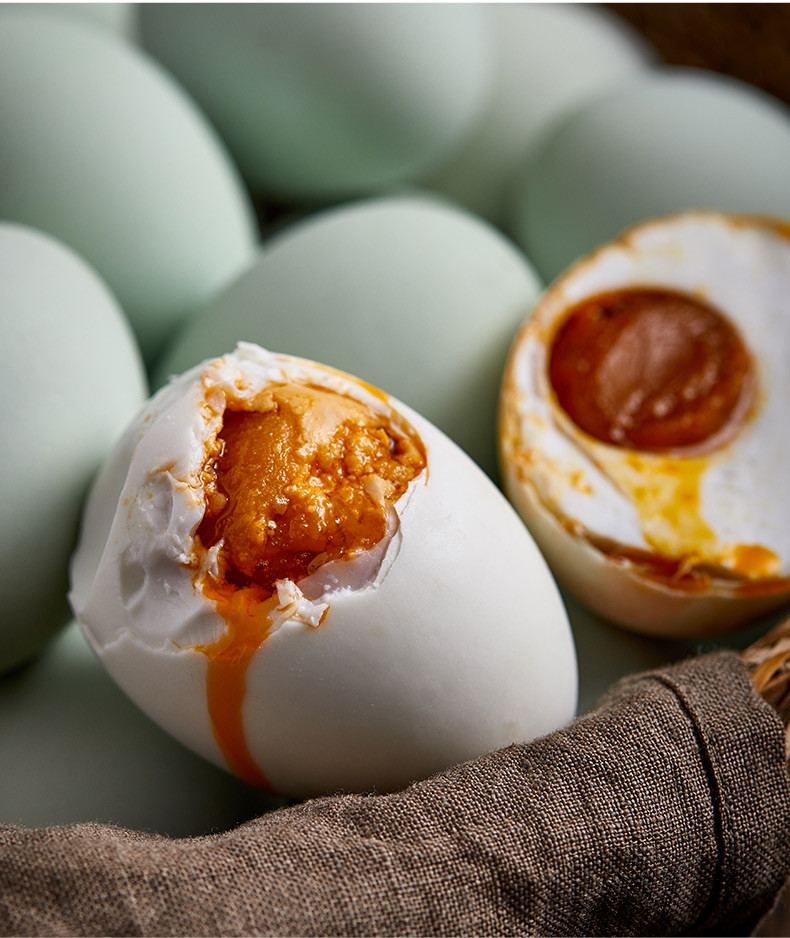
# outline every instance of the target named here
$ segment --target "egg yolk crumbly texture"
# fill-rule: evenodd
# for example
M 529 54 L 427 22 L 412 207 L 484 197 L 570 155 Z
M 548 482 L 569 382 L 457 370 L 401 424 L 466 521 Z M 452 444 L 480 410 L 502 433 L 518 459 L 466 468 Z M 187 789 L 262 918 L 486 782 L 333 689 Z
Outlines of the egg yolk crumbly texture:
M 219 437 L 221 450 L 207 472 L 207 509 L 197 534 L 206 548 L 222 540 L 221 570 L 229 583 L 241 587 L 256 584 L 271 595 L 280 579 L 299 580 L 321 563 L 372 548 L 386 535 L 388 507 L 401 497 L 412 480 L 425 468 L 425 454 L 418 442 L 386 427 L 380 416 L 353 399 L 326 390 L 293 384 L 284 384 L 268 388 L 254 399 L 252 410 L 226 409 Z
M 603 442 L 645 451 L 656 451 L 716 445 L 733 432 L 750 407 L 755 385 L 754 368 L 750 356 L 734 326 L 718 311 L 697 299 L 673 291 L 652 289 L 626 289 L 596 296 L 577 305 L 565 316 L 552 345 L 549 367 L 550 380 L 561 406 L 583 431 Z

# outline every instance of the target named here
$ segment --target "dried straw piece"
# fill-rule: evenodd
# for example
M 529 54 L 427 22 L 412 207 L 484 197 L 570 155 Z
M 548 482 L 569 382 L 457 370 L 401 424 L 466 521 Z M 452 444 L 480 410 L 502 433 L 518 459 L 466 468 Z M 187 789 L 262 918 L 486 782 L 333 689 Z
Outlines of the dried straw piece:
M 741 655 L 751 673 L 751 679 L 758 693 L 776 709 L 786 729 L 785 753 L 790 760 L 790 616 L 778 624 L 760 639 L 742 651 Z

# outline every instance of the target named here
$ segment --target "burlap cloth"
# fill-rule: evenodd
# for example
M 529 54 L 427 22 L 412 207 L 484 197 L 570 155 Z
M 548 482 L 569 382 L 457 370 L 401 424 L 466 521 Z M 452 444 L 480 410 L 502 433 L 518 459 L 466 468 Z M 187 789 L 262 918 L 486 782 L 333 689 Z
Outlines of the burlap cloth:
M 591 712 L 557 733 L 528 745 L 515 745 L 390 795 L 334 796 L 278 810 L 223 834 L 175 840 L 93 824 L 34 830 L 0 827 L 0 922 L 4 935 L 623 935 L 748 934 L 768 910 L 790 870 L 790 781 L 785 764 L 783 727 L 774 710 L 756 694 L 739 656 L 726 650 L 619 682 Z

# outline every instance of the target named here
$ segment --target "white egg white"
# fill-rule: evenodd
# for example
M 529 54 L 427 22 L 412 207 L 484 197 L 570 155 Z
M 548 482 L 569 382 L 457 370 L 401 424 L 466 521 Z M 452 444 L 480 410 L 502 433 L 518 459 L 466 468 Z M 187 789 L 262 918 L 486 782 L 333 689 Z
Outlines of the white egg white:
M 789 468 L 786 403 L 790 396 L 790 323 L 786 300 L 790 286 L 790 231 L 775 220 L 699 211 L 683 213 L 638 225 L 572 267 L 547 290 L 515 340 L 504 377 L 500 403 L 500 453 L 505 489 L 531 530 L 561 584 L 598 613 L 630 629 L 656 635 L 675 636 L 723 632 L 790 601 L 790 527 L 785 492 Z M 754 405 L 734 437 L 710 448 L 710 452 L 647 453 L 598 441 L 579 428 L 560 406 L 548 375 L 548 357 L 554 335 L 567 312 L 583 299 L 619 289 L 660 286 L 705 300 L 737 327 L 756 367 L 758 387 Z M 651 553 L 710 573 L 707 587 L 694 592 L 642 565 L 629 550 Z
M 346 576 L 317 569 L 306 582 L 279 581 L 272 630 L 250 660 L 243 708 L 244 734 L 251 755 L 276 791 L 299 797 L 337 790 L 391 790 L 442 768 L 506 744 L 546 733 L 573 717 L 577 690 L 575 654 L 564 606 L 544 560 L 512 507 L 476 465 L 439 431 L 412 410 L 363 383 L 324 366 L 240 344 L 234 353 L 192 369 L 156 394 L 121 441 L 97 483 L 87 506 L 81 542 L 73 561 L 71 602 L 89 639 L 117 683 L 159 724 L 211 761 L 226 764 L 210 725 L 206 694 L 207 658 L 193 647 L 221 637 L 227 626 L 214 604 L 197 589 L 189 560 L 205 502 L 198 478 L 212 424 L 221 418 L 222 390 L 251 395 L 272 382 L 288 379 L 344 393 L 393 421 L 405 421 L 417 431 L 427 454 L 427 465 L 395 505 L 395 523 L 373 556 L 352 560 Z

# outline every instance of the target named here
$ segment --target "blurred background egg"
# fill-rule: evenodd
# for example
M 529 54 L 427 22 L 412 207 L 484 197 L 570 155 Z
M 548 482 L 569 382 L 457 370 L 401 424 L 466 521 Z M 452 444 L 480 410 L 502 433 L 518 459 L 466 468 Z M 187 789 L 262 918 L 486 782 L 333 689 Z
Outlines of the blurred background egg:
M 0 15 L 15 10 L 23 10 L 29 12 L 42 13 L 48 16 L 53 14 L 84 18 L 111 30 L 131 41 L 135 40 L 137 35 L 138 5 L 132 2 L 81 2 L 77 3 L 65 2 L 29 2 L 25 3 L 7 2 L 0 7 Z
M 68 248 L 44 234 L 17 224 L 0 223 L 0 322 L 2 326 L 4 359 L 0 382 L 4 405 L 2 427 L 7 450 L 0 468 L 0 590 L 0 671 L 7 670 L 34 655 L 69 617 L 66 596 L 68 559 L 75 545 L 82 501 L 91 480 L 117 437 L 148 394 L 138 347 L 118 304 L 96 274 Z
M 184 84 L 220 131 L 254 192 L 276 198 L 314 202 L 363 195 L 413 178 L 439 162 L 470 133 L 486 102 L 493 68 L 493 51 L 488 19 L 479 4 L 156 4 L 141 5 L 140 30 L 142 44 Z
M 159 67 L 122 38 L 82 17 L 13 10 L 0 15 L 0 218 L 39 227 L 73 247 L 103 277 L 129 317 L 147 360 L 151 360 L 177 323 L 227 283 L 250 260 L 257 240 L 254 214 L 235 169 L 212 128 L 174 81 Z
M 186 749 L 147 718 L 114 683 L 74 623 L 60 633 L 37 660 L 0 679 L 0 736 L 3 748 L 3 770 L 0 774 L 0 822 L 31 827 L 89 822 L 112 824 L 175 837 L 197 836 L 228 829 L 283 802 L 255 790 Z
M 495 3 L 486 5 L 494 40 L 495 73 L 493 87 L 482 118 L 477 122 L 470 138 L 436 171 L 423 181 L 425 185 L 446 195 L 495 224 L 502 225 L 509 220 L 514 176 L 549 129 L 567 112 L 611 88 L 626 85 L 656 58 L 639 34 L 601 5 L 534 3 Z
M 746 83 L 699 69 L 665 68 L 632 77 L 623 87 L 611 90 L 574 111 L 551 132 L 525 166 L 515 192 L 510 229 L 546 281 L 552 279 L 574 261 L 615 236 L 624 228 L 645 219 L 684 210 L 703 208 L 732 212 L 763 213 L 790 217 L 790 111 L 782 102 Z
M 207 308 L 181 330 L 156 369 L 155 385 L 244 340 L 327 363 L 381 386 L 423 414 L 456 441 L 490 474 L 496 474 L 495 418 L 499 381 L 511 340 L 540 293 L 540 285 L 527 259 L 500 233 L 472 215 L 434 198 L 394 196 L 367 200 L 318 213 L 286 229 L 266 243 L 256 263 Z

